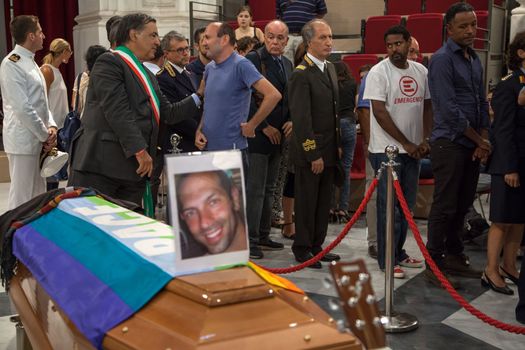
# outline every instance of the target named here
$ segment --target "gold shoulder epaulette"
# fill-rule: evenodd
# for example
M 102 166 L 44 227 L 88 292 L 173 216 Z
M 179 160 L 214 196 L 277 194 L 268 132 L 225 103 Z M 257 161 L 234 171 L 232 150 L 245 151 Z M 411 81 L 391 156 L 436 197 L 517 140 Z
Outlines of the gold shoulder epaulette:
M 297 66 L 296 69 L 303 70 L 304 70 L 307 68 L 303 65 L 301 64 Z
M 17 54 L 14 53 L 10 55 L 8 59 L 11 61 L 16 63 L 17 62 L 20 60 L 20 56 Z
M 156 74 L 156 76 L 160 76 L 163 72 L 165 70 L 164 66 L 163 68 L 159 70 Z
M 168 73 L 171 77 L 175 77 L 176 75 L 175 71 L 171 65 L 172 64 L 167 63 L 165 66 L 165 68 Z
M 314 63 L 305 53 L 304 57 L 304 61 L 305 61 L 309 64 L 307 65 L 313 66 L 314 64 Z
M 502 81 L 506 80 L 512 76 L 512 72 L 511 74 L 509 74 L 506 76 L 502 78 Z

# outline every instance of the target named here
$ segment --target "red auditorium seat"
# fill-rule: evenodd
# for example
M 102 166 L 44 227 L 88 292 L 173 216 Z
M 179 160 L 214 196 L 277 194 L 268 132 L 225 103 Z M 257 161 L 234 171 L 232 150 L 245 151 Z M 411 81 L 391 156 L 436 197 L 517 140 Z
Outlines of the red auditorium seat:
M 377 55 L 371 54 L 349 54 L 351 55 L 344 56 L 342 60 L 346 63 L 349 68 L 352 75 L 358 84 L 360 82 L 359 69 L 362 65 L 369 64 L 373 65 L 377 63 L 378 59 Z
M 474 42 L 474 49 L 488 49 L 488 46 L 485 45 L 488 39 L 488 18 L 489 14 L 488 11 L 475 11 L 477 18 L 477 23 L 478 27 L 476 35 L 476 38 Z
M 457 0 L 426 0 L 425 3 L 425 13 L 445 13 L 450 6 L 459 1 Z
M 466 2 L 473 6 L 476 11 L 487 11 L 488 9 L 489 4 L 489 0 L 468 0 Z
M 422 0 L 386 0 L 386 15 L 404 15 L 418 13 L 422 13 Z
M 273 19 L 276 17 L 276 2 L 274 1 L 249 0 L 248 3 L 252 11 L 254 21 Z
M 364 26 L 364 33 L 363 37 L 364 47 L 364 53 L 371 54 L 386 54 L 386 47 L 384 41 L 384 34 L 386 30 L 393 26 L 401 24 L 401 15 L 386 15 L 384 16 L 372 16 L 367 19 Z
M 234 29 L 234 30 L 238 28 L 239 26 L 237 21 L 235 20 L 236 21 L 231 21 L 227 23 Z
M 264 30 L 267 24 L 272 21 L 272 19 L 269 19 L 265 20 L 258 20 L 254 21 L 255 28 L 256 27 L 260 29 L 260 30 L 264 32 Z
M 441 47 L 443 43 L 443 34 L 444 30 L 443 17 L 442 13 L 425 13 L 423 14 L 417 14 L 409 15 L 407 19 L 406 26 L 407 30 L 418 40 L 420 47 L 420 53 L 433 53 Z

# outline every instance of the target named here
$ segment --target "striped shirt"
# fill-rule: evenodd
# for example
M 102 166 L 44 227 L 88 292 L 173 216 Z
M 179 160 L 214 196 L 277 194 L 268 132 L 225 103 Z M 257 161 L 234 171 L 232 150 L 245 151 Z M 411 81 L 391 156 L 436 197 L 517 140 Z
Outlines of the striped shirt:
M 327 10 L 325 0 L 276 0 L 276 16 L 288 25 L 290 33 L 300 33 L 304 24 L 320 15 L 326 14 Z

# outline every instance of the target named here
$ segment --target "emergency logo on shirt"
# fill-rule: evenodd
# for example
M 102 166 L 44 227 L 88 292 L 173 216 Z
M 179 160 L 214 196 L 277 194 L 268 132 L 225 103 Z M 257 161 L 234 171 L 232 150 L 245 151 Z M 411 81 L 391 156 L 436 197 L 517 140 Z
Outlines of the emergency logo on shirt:
M 404 96 L 410 97 L 414 96 L 417 93 L 418 89 L 418 84 L 416 80 L 409 76 L 403 76 L 402 78 L 401 76 L 399 83 L 399 87 Z

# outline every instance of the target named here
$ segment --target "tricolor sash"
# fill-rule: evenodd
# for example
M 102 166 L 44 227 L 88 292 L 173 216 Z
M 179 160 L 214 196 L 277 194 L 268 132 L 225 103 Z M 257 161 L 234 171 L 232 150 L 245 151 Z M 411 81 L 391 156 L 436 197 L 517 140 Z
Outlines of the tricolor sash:
M 132 71 L 137 77 L 143 87 L 147 93 L 153 110 L 155 119 L 158 125 L 160 118 L 160 104 L 159 99 L 147 74 L 144 67 L 131 50 L 124 46 L 119 46 L 112 52 L 117 55 L 129 66 Z

